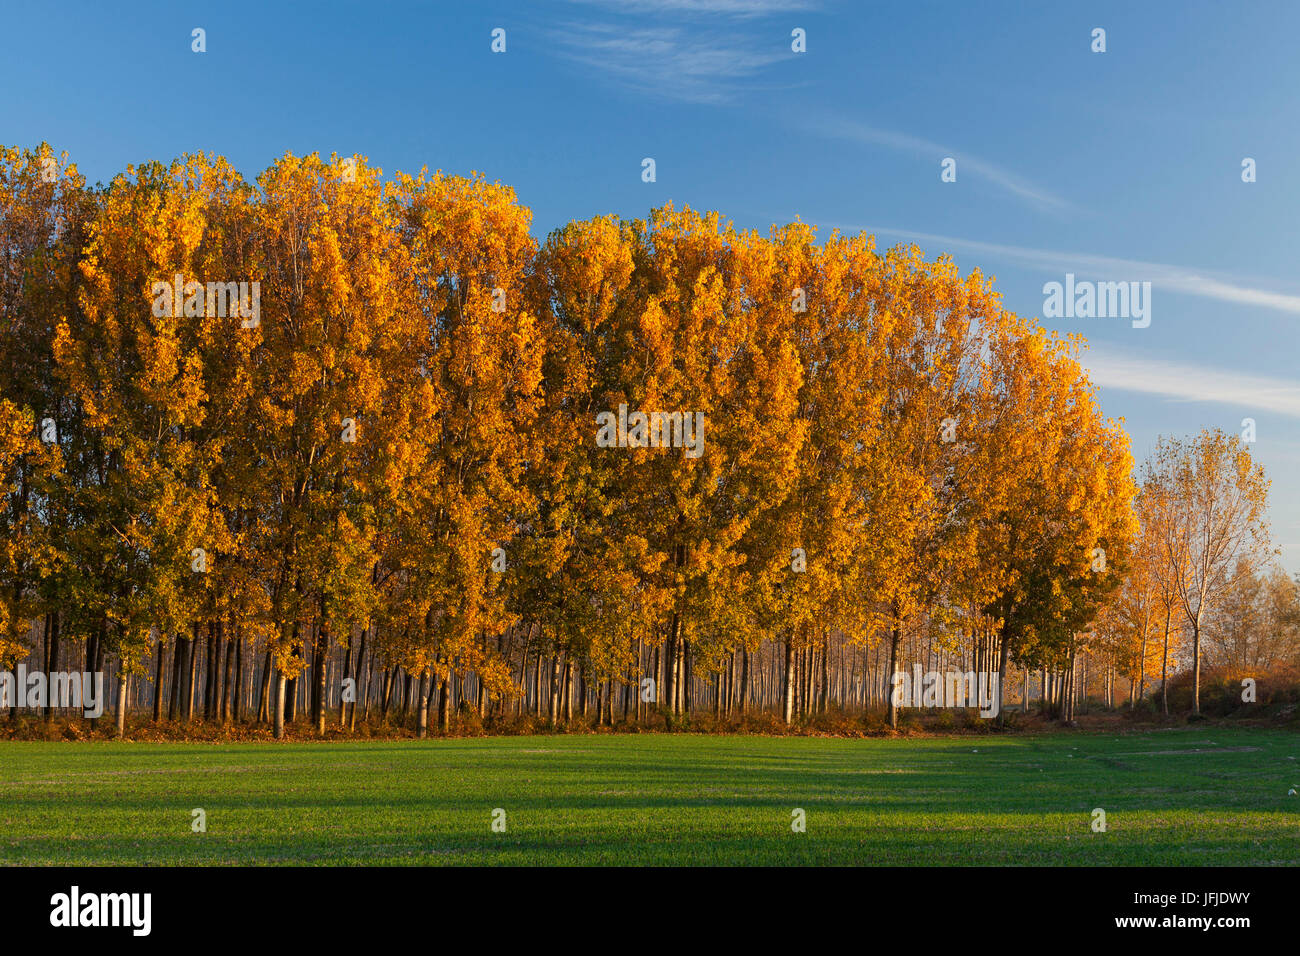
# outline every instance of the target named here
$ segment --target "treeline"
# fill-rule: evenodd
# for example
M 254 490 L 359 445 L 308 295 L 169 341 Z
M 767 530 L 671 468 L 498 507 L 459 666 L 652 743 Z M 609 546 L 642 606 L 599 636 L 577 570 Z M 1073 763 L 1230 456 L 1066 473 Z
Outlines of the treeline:
M 1130 683 L 1130 707 L 1145 699 L 1149 687 L 1167 716 L 1172 674 L 1191 668 L 1191 710 L 1200 713 L 1200 678 L 1203 662 L 1238 681 L 1237 693 L 1252 703 L 1240 681 L 1260 682 L 1276 673 L 1294 690 L 1300 689 L 1300 580 L 1289 578 L 1274 565 L 1266 513 L 1269 483 L 1261 466 L 1253 462 L 1244 441 L 1213 428 L 1189 440 L 1162 439 L 1144 468 L 1134 510 L 1140 522 L 1125 580 L 1096 622 L 1093 645 Z
M 672 724 L 691 709 L 771 707 L 787 722 L 830 705 L 883 707 L 896 724 L 888 676 L 918 663 L 998 674 L 1007 687 L 1020 672 L 1071 673 L 1099 612 L 1122 585 L 1138 527 L 1134 470 L 1124 429 L 1101 416 L 1074 337 L 1061 338 L 1003 309 L 988 280 L 906 246 L 879 251 L 867 235 L 825 237 L 798 221 L 762 235 L 687 209 L 569 223 L 538 245 L 512 189 L 472 176 L 381 174 L 362 160 L 285 156 L 249 184 L 219 156 L 143 164 L 91 189 L 73 166 L 44 147 L 0 153 L 0 659 L 55 669 L 71 656 L 114 674 L 119 733 L 130 705 L 152 706 L 152 716 L 267 721 L 277 732 L 302 710 L 321 734 L 332 706 L 345 726 L 371 711 L 400 706 L 421 732 L 460 705 L 494 715 L 661 713 Z

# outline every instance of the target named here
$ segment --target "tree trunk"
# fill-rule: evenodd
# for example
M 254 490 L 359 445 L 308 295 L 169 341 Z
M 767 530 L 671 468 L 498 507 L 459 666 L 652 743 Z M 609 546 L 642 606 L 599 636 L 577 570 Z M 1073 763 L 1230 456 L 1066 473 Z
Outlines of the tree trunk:
M 1149 611 L 1144 614 L 1143 623 L 1143 631 L 1141 644 L 1140 661 L 1139 686 L 1137 698 L 1139 701 L 1144 697 L 1145 691 L 1145 667 L 1146 649 L 1148 642 L 1147 634 L 1150 615 Z
M 200 625 L 196 622 L 193 626 L 193 637 L 190 641 L 187 653 L 186 668 L 187 672 L 185 698 L 185 722 L 189 723 L 193 720 L 195 708 L 195 687 L 198 663 L 197 645 L 200 629 Z
M 325 617 L 324 596 L 320 601 L 321 620 L 319 624 L 313 662 L 315 666 L 314 720 L 318 737 L 324 737 L 326 718 L 327 672 L 329 650 L 329 624 Z
M 155 646 L 155 677 L 154 698 L 152 716 L 152 721 L 155 725 L 160 722 L 162 703 L 165 647 L 161 633 Z
M 438 725 L 440 733 L 446 734 L 449 730 L 449 721 L 448 682 L 445 676 L 441 681 L 439 695 Z
M 243 716 L 242 709 L 242 699 L 244 691 L 244 663 L 242 631 L 237 627 L 234 643 L 234 684 L 230 708 L 232 722 L 238 724 Z
M 787 636 L 785 643 L 784 688 L 783 720 L 786 725 L 790 725 L 793 721 L 794 711 L 795 671 L 795 653 L 793 647 L 793 634 Z
M 1200 619 L 1201 613 L 1198 604 L 1198 610 L 1193 620 L 1193 704 L 1192 713 L 1198 716 L 1200 712 L 1199 699 L 1199 689 L 1201 666 L 1201 659 L 1199 642 L 1200 630 Z
M 430 670 L 427 666 L 422 672 L 420 678 L 420 691 L 418 713 L 417 738 L 422 739 L 427 738 L 428 728 L 428 719 L 430 684 Z
M 391 704 L 391 700 L 396 669 L 395 667 L 390 671 L 386 666 L 383 672 L 383 680 L 381 690 L 381 719 L 386 721 Z
M 285 719 L 290 726 L 296 722 L 297 712 L 299 677 L 287 678 L 287 698 L 285 710 Z M 300 622 L 295 620 L 292 625 L 291 648 L 291 655 L 296 661 L 301 660 L 303 653 L 303 648 L 299 641 L 300 635 Z M 295 664 L 295 669 L 299 675 L 303 673 L 302 668 Z
M 580 719 L 584 721 L 587 717 L 588 707 L 588 687 L 586 661 L 579 664 L 578 681 L 579 713 Z
M 748 700 L 750 676 L 750 660 L 747 648 L 742 647 L 742 664 L 741 671 L 740 690 L 738 704 L 739 711 L 742 715 L 746 713 Z
M 121 665 L 125 662 L 119 661 L 118 687 L 116 717 L 116 736 L 121 739 L 125 734 L 125 723 L 127 707 L 127 696 L 129 676 Z
M 203 715 L 205 721 L 211 721 L 216 717 L 215 708 L 217 688 L 216 684 L 218 671 L 217 662 L 217 655 L 219 651 L 216 638 L 216 621 L 209 620 L 208 627 L 203 695 Z
M 354 700 L 358 682 L 352 673 L 353 667 L 353 645 L 352 626 L 349 622 L 347 634 L 346 652 L 342 677 L 342 687 L 346 687 L 349 679 L 353 680 L 353 690 Z M 341 691 L 340 701 L 339 729 L 344 732 L 347 727 L 348 703 Z
M 182 723 L 186 720 L 186 692 L 189 669 L 189 656 L 191 652 L 191 641 L 189 637 L 181 637 L 177 634 L 177 646 L 174 653 L 175 673 L 174 689 L 175 721 Z
M 273 658 L 272 652 L 268 649 L 265 653 L 263 665 L 262 678 L 259 685 L 257 722 L 262 723 L 271 721 L 272 696 Z
M 998 680 L 995 691 L 998 710 L 996 718 L 997 726 L 1001 727 L 1005 726 L 1005 711 L 1003 697 L 1003 690 L 1006 685 L 1006 679 L 1008 668 L 1010 642 L 1007 638 L 1004 627 L 1000 642 Z
M 1161 685 L 1162 703 L 1162 714 L 1167 717 L 1169 713 L 1167 686 L 1167 675 L 1169 648 L 1170 618 L 1171 611 L 1167 606 L 1164 630 Z
M 60 616 L 58 611 L 52 613 L 52 621 L 50 630 L 49 651 L 49 657 L 46 667 L 46 677 L 47 683 L 58 669 L 59 659 L 60 627 Z M 47 694 L 46 704 L 43 717 L 46 722 L 51 721 L 53 713 L 53 694 Z
M 682 711 L 688 715 L 692 713 L 693 707 L 693 686 L 694 682 L 693 665 L 693 655 L 691 642 L 683 638 L 679 643 L 681 647 L 682 659 Z
M 232 674 L 234 663 L 235 640 L 225 640 L 225 660 L 222 679 L 219 692 L 219 718 L 222 724 L 228 723 L 230 715 L 230 698 L 232 694 Z
M 572 720 L 572 711 L 571 688 L 572 677 L 571 672 L 571 661 L 566 653 L 561 677 L 562 695 L 562 708 L 564 720 L 567 726 Z
M 677 656 L 677 635 L 680 622 L 678 613 L 674 611 L 671 619 L 668 637 L 664 650 L 664 677 L 660 700 L 666 699 L 669 714 L 675 716 L 677 712 L 677 699 L 676 676 L 675 672 Z
M 274 704 L 274 739 L 282 739 L 285 734 L 285 720 L 287 703 L 286 699 L 289 682 L 282 671 L 277 676 L 277 692 Z
M 183 652 L 183 639 L 178 632 L 173 637 L 172 662 L 172 681 L 168 704 L 168 722 L 174 720 L 180 707 L 181 695 Z
M 896 672 L 898 659 L 898 651 L 901 639 L 901 632 L 898 620 L 895 613 L 894 625 L 891 631 L 889 658 L 886 681 L 884 689 L 887 701 L 887 719 L 891 729 L 897 729 L 898 723 L 898 709 L 894 704 L 893 683 L 893 677 Z
M 824 645 L 821 650 L 821 663 L 820 678 L 821 682 L 818 711 L 825 714 L 828 710 L 830 681 L 829 676 L 829 663 L 830 635 L 826 633 Z
M 360 645 L 357 657 L 357 693 L 361 699 L 368 701 L 369 682 L 369 670 L 366 666 L 366 651 L 368 634 L 370 627 L 368 624 L 362 632 Z M 355 729 L 357 705 L 358 701 L 354 700 L 349 713 L 348 730 L 350 734 Z M 365 687 L 361 687 L 363 675 L 365 679 Z
M 549 675 L 549 722 L 553 728 L 557 723 L 558 719 L 559 678 L 560 680 L 558 655 L 552 654 L 550 662 Z

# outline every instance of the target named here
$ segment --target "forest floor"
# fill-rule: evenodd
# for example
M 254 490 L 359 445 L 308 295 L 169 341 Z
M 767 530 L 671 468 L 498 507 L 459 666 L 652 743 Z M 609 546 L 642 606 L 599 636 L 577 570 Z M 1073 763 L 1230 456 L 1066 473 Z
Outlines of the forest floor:
M 265 744 L 82 743 L 0 743 L 0 864 L 614 865 L 1300 865 L 1300 793 L 1300 736 L 1291 730 L 1200 725 L 1151 730 L 882 739 L 641 734 Z M 1098 809 L 1105 810 L 1105 832 L 1093 832 Z M 207 832 L 195 832 L 200 809 Z

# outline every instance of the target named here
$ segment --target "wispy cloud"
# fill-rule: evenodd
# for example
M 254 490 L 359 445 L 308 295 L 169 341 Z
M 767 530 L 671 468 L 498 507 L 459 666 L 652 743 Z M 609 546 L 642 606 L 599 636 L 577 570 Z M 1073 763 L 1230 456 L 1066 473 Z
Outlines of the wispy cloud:
M 1138 357 L 1094 346 L 1083 356 L 1083 364 L 1089 369 L 1091 381 L 1100 386 L 1160 396 L 1173 401 L 1219 403 L 1300 418 L 1300 381 L 1284 379 L 1179 362 Z
M 868 145 L 876 145 L 933 159 L 937 176 L 938 164 L 941 159 L 952 156 L 957 162 L 958 175 L 971 174 L 990 183 L 1040 211 L 1060 213 L 1076 209 L 1072 203 L 998 165 L 959 149 L 905 133 L 875 127 L 847 119 L 822 116 L 802 119 L 796 124 L 809 132 L 828 138 Z
M 1300 295 L 1261 287 L 1253 280 L 1165 264 L 1088 254 L 1026 248 L 888 228 L 868 227 L 862 228 L 879 236 L 890 236 L 938 246 L 945 250 L 969 250 L 987 258 L 1020 263 L 1054 273 L 1072 272 L 1082 277 L 1089 276 L 1116 281 L 1151 281 L 1154 287 L 1177 293 L 1231 303 L 1265 308 L 1300 315 Z
M 587 68 L 604 73 L 638 92 L 691 102 L 716 104 L 728 101 L 765 68 L 789 56 L 780 44 L 767 43 L 765 50 L 727 31 L 712 36 L 698 30 L 673 27 L 570 23 L 552 31 L 551 36 L 562 56 Z

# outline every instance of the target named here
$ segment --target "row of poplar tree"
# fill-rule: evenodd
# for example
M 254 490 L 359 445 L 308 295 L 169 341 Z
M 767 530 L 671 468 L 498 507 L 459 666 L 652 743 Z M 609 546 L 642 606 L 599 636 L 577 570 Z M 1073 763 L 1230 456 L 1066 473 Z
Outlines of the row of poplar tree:
M 405 676 L 421 734 L 436 699 L 445 725 L 448 680 L 474 689 L 480 711 L 509 713 L 524 695 L 553 717 L 559 687 L 577 686 L 607 709 L 614 693 L 673 717 L 691 708 L 694 687 L 729 686 L 728 700 L 750 701 L 748 659 L 761 646 L 781 649 L 776 709 L 790 721 L 808 675 L 848 650 L 875 653 L 883 675 L 905 667 L 904 646 L 978 644 L 986 672 L 1059 665 L 1120 580 L 1135 528 L 1133 463 L 1123 427 L 1101 416 L 1074 337 L 1060 337 L 1004 310 L 988 279 L 904 246 L 879 251 L 870 236 L 824 236 L 799 221 L 761 234 L 672 205 L 633 222 L 610 216 L 567 224 L 539 243 L 512 189 L 476 176 L 382 174 L 364 160 L 285 155 L 250 184 L 219 156 L 138 165 L 97 188 L 46 147 L 0 151 L 0 655 L 9 667 L 41 648 L 47 668 L 67 641 L 82 642 L 95 668 L 112 663 L 122 724 L 129 685 L 192 676 L 201 641 L 262 681 L 256 714 L 282 733 L 285 711 L 300 692 L 319 732 L 341 685 L 365 665 Z M 598 446 L 598 414 L 627 409 L 702 415 L 703 448 Z M 184 283 L 259 283 L 257 322 L 233 309 L 160 308 L 156 288 Z M 890 695 L 858 690 L 890 711 Z

